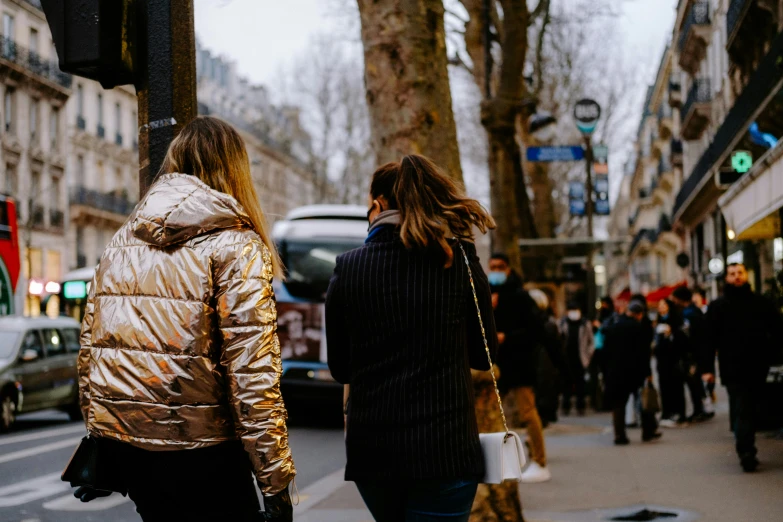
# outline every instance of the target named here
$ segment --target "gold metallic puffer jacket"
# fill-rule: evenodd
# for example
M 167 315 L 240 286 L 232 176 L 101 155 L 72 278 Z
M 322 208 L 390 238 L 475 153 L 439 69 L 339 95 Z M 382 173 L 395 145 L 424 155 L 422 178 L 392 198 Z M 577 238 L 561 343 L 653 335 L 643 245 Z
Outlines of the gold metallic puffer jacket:
M 277 316 L 272 283 L 271 254 L 250 225 L 249 218 L 234 198 L 213 190 L 192 175 L 170 174 L 160 178 L 104 251 L 92 285 L 82 329 L 78 368 L 81 405 L 90 434 L 120 440 L 148 450 L 187 450 L 240 439 L 249 454 L 264 494 L 272 495 L 284 490 L 295 475 L 286 426 L 287 415 L 280 392 L 281 359 L 277 331 Z

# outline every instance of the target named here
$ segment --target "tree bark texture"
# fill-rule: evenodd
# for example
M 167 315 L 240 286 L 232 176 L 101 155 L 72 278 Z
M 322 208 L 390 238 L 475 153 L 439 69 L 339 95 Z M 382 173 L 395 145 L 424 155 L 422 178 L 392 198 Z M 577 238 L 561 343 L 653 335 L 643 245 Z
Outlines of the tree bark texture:
M 525 104 L 528 95 L 523 73 L 528 45 L 528 30 L 530 15 L 526 0 L 493 0 L 491 17 L 500 25 L 495 30 L 493 38 L 499 42 L 501 50 L 499 68 L 499 73 L 493 76 L 491 93 L 486 92 L 484 75 L 487 68 L 493 65 L 486 63 L 484 33 L 486 21 L 483 12 L 483 0 L 461 0 L 471 18 L 466 25 L 465 41 L 467 50 L 473 63 L 474 78 L 484 97 L 481 107 L 481 121 L 488 134 L 491 207 L 497 226 L 494 235 L 495 249 L 506 253 L 516 269 L 523 269 L 518 239 L 538 237 L 527 191 L 520 144 L 516 139 L 516 125 L 520 117 L 524 125 L 530 115 L 530 109 Z M 496 1 L 501 6 L 502 18 L 497 15 Z
M 429 156 L 452 177 L 461 182 L 462 176 L 448 72 L 448 60 L 445 41 L 443 0 L 357 0 L 360 12 L 365 62 L 366 96 L 370 112 L 373 147 L 379 164 L 398 160 L 405 155 L 414 153 Z
M 518 486 L 517 482 L 506 482 L 498 485 L 480 484 L 478 490 L 471 513 L 470 522 L 524 522 Z M 504 431 L 503 425 L 493 383 L 489 372 L 480 372 L 473 369 L 472 373 L 476 400 L 476 408 L 479 431 L 484 433 Z M 495 366 L 495 373 L 499 376 L 499 370 Z

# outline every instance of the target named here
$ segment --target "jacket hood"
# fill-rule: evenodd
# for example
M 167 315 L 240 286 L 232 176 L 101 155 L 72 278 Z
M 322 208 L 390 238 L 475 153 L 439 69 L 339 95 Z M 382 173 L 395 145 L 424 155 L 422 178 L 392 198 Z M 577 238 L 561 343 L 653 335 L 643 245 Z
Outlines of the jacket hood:
M 185 174 L 169 174 L 159 178 L 134 212 L 130 219 L 130 227 L 133 234 L 141 240 L 161 248 L 179 244 L 201 235 L 220 230 L 250 226 L 250 219 L 241 206 L 234 198 L 211 188 L 194 176 Z

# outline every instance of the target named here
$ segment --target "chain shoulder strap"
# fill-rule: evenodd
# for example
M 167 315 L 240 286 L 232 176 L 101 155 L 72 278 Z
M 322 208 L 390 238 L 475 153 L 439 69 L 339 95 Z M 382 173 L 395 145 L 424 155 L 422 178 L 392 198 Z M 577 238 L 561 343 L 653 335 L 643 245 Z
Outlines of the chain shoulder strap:
M 462 253 L 467 269 L 476 309 L 484 343 L 484 345 L 488 360 L 492 379 L 505 432 L 508 437 L 509 430 L 503 408 L 500 394 L 495 374 L 487 339 L 476 290 L 473 276 L 468 257 L 462 243 L 458 239 L 457 243 Z

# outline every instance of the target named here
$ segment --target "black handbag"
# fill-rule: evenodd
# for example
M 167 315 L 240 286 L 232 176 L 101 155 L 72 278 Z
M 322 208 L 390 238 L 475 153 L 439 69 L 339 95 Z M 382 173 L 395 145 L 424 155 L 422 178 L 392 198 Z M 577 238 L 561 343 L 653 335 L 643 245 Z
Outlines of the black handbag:
M 71 458 L 61 476 L 62 481 L 70 483 L 72 487 L 84 486 L 100 491 L 106 491 L 117 492 L 127 496 L 127 486 L 121 470 L 121 461 L 122 447 L 121 443 L 87 435 L 81 441 Z

